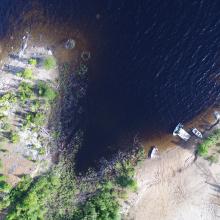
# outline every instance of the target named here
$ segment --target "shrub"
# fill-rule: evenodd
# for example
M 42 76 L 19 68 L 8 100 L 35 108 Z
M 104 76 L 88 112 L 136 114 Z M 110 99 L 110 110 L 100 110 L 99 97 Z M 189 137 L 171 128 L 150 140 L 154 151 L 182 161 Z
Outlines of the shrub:
M 22 77 L 26 79 L 32 79 L 33 77 L 32 70 L 27 68 L 27 70 L 26 68 L 22 74 Z
M 39 81 L 37 87 L 39 97 L 40 96 L 45 98 L 50 101 L 53 101 L 56 97 L 57 96 L 57 92 L 51 87 L 46 83 L 42 81 Z
M 118 161 L 115 166 L 116 172 L 116 183 L 123 188 L 128 188 L 132 190 L 132 191 L 136 191 L 137 189 L 137 183 L 134 179 L 134 176 L 135 172 L 134 167 L 130 161 L 126 161 L 120 162 Z
M 33 112 L 37 112 L 40 108 L 41 104 L 39 100 L 34 100 L 32 103 L 31 107 L 30 108 L 31 111 Z
M 43 63 L 45 69 L 48 70 L 55 68 L 56 64 L 56 61 L 54 57 L 50 56 L 51 57 L 47 57 L 44 61 L 44 65 Z
M 32 79 L 33 78 L 33 74 L 31 69 L 26 68 L 23 72 L 20 72 L 16 74 L 16 75 L 25 79 Z
M 10 191 L 11 187 L 12 186 L 5 181 L 6 180 L 1 180 L 0 183 L 0 193 L 4 192 L 2 193 L 8 193 Z
M 20 140 L 20 136 L 16 133 L 15 133 L 12 131 L 11 130 L 9 137 L 10 141 L 15 144 L 19 142 Z
M 120 217 L 119 208 L 119 204 L 115 195 L 113 188 L 109 187 L 110 186 L 106 187 L 105 183 L 100 190 L 93 196 L 84 203 L 86 204 L 81 205 L 81 206 L 74 216 L 73 218 L 74 220 L 85 219 L 91 219 L 97 220 L 102 219 L 111 220 L 117 220 L 121 219 Z
M 16 103 L 17 101 L 17 97 L 15 96 L 16 95 L 10 92 L 7 93 L 0 97 L 0 103 L 1 105 L 5 105 L 9 103 Z
M 218 129 L 219 130 L 215 130 L 209 137 L 204 140 L 203 141 L 202 143 L 198 145 L 198 147 L 197 151 L 199 156 L 207 156 L 208 154 L 208 149 L 214 145 L 216 145 L 220 138 L 220 130 Z
M 198 149 L 198 155 L 201 156 L 206 156 L 208 153 L 208 146 L 204 144 L 199 144 Z
M 21 100 L 22 101 L 26 101 L 28 99 L 33 99 L 34 97 L 33 86 L 31 84 L 24 82 L 23 82 L 19 85 L 18 89 L 18 93 L 19 97 Z
M 25 118 L 24 126 L 26 127 L 30 127 L 31 123 L 32 124 L 35 126 L 42 126 L 45 122 L 45 115 L 42 113 L 37 113 L 33 112 L 35 113 L 28 113 Z
M 33 66 L 36 66 L 37 64 L 37 60 L 33 58 L 30 58 L 28 61 L 29 64 Z
M 38 150 L 39 155 L 45 155 L 46 151 L 47 150 L 43 147 L 42 147 L 39 149 Z
M 44 215 L 47 209 L 46 206 L 46 202 L 50 197 L 51 193 L 56 190 L 59 185 L 59 180 L 56 176 L 50 175 L 45 175 L 33 181 L 29 176 L 24 178 L 15 188 L 11 190 L 11 191 L 4 201 L 0 204 L 3 209 L 8 207 L 8 211 L 7 214 L 6 219 L 10 220 L 17 219 L 45 219 Z

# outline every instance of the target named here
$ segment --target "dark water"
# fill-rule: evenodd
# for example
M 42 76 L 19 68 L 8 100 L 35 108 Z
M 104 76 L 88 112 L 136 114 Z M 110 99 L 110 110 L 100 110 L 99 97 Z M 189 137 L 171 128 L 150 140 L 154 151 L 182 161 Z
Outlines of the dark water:
M 41 0 L 37 2 L 41 5 L 45 16 L 50 24 L 57 23 L 61 25 L 65 23 L 74 24 L 75 28 L 82 32 L 89 43 L 92 56 L 89 73 L 89 87 L 86 102 L 86 114 L 83 124 L 86 131 L 84 144 L 78 155 L 78 167 L 83 168 L 93 164 L 102 156 L 109 157 L 121 147 L 129 147 L 133 137 L 137 132 L 147 139 L 153 134 L 170 132 L 178 122 L 187 122 L 209 106 L 217 103 L 219 91 L 218 79 L 220 63 L 220 3 L 216 1 L 176 1 L 149 0 L 137 1 L 123 0 L 119 1 L 113 0 L 100 1 L 64 0 Z M 25 1 L 1 1 L 0 7 L 3 24 L 0 33 L 7 31 L 8 18 L 14 10 L 22 16 L 22 12 L 30 10 L 34 5 Z M 5 19 L 4 12 L 8 15 Z

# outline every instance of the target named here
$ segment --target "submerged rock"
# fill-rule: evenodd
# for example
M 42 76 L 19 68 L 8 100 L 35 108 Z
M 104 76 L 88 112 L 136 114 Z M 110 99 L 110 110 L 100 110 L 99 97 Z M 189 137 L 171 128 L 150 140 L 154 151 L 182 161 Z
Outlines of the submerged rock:
M 65 48 L 68 49 L 74 49 L 76 45 L 76 44 L 75 40 L 71 39 L 68 39 L 65 44 Z

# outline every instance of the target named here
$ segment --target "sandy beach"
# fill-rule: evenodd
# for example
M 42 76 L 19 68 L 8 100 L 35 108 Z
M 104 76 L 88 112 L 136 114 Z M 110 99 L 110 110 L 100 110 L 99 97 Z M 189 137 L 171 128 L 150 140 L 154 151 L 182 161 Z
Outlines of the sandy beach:
M 130 220 L 144 220 L 148 219 L 153 220 L 211 220 L 220 219 L 220 201 L 219 197 L 220 193 L 220 162 L 211 165 L 209 161 L 199 157 L 195 159 L 196 142 L 192 141 L 194 143 L 189 143 L 184 149 L 183 146 L 175 146 L 163 152 L 158 159 L 151 160 L 147 159 L 137 168 L 136 177 L 139 186 L 137 192 L 130 194 L 126 202 L 123 203 L 122 208 L 124 215 L 123 219 Z M 219 128 L 218 124 L 214 129 Z

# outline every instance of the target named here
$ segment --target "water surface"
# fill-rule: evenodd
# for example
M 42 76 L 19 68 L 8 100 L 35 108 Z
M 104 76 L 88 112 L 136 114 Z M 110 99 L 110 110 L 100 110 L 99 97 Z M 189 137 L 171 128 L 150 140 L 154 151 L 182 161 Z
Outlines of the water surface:
M 18 20 L 12 25 L 29 26 L 33 23 L 40 23 L 42 32 L 44 23 L 53 33 L 53 27 L 60 28 L 65 24 L 69 27 L 69 33 L 75 32 L 82 33 L 84 37 L 92 56 L 89 68 L 89 87 L 85 105 L 85 118 L 81 124 L 85 130 L 85 139 L 83 146 L 78 155 L 78 167 L 83 168 L 93 165 L 94 161 L 98 161 L 102 156 L 109 157 L 120 148 L 127 149 L 131 145 L 134 134 L 139 133 L 143 139 L 149 139 L 153 136 L 166 134 L 170 133 L 175 125 L 179 122 L 185 123 L 191 120 L 202 111 L 217 103 L 219 91 L 218 78 L 219 74 L 220 32 L 220 6 L 218 1 L 164 1 L 160 0 L 130 1 L 123 0 L 119 1 L 113 0 L 100 1 L 58 0 L 53 1 L 47 0 L 40 0 L 30 4 L 25 1 L 0 1 L 1 19 L 0 36 L 11 29 L 8 27 L 11 15 L 15 13 L 17 17 L 24 17 L 23 14 L 33 10 L 36 15 L 41 14 L 33 19 Z M 35 10 L 40 4 L 41 10 Z M 68 27 L 62 33 L 67 32 Z

